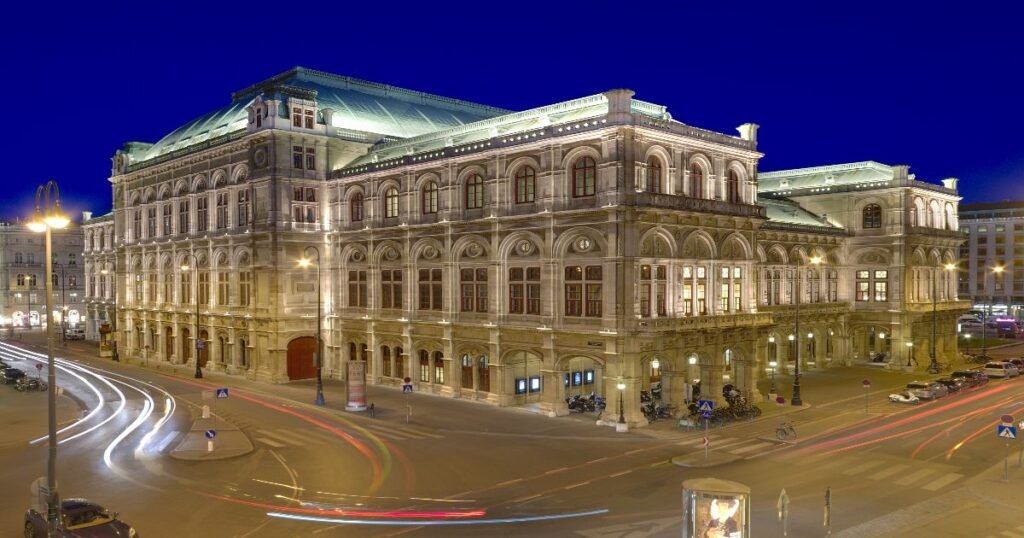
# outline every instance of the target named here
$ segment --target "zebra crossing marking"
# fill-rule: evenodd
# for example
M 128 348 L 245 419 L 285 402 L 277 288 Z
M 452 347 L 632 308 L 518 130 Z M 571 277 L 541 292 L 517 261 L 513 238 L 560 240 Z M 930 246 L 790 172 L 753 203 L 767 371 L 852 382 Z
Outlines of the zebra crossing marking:
M 258 437 L 254 439 L 259 442 L 267 445 L 273 448 L 281 448 L 287 446 L 287 445 L 280 443 L 264 437 Z
M 869 476 L 867 477 L 872 480 L 882 480 L 905 470 L 909 468 L 910 466 L 906 464 L 898 464 Z
M 843 472 L 844 475 L 853 476 L 858 475 L 871 469 L 887 463 L 883 460 L 872 460 L 857 466 L 848 469 Z
M 895 481 L 896 485 L 908 486 L 933 473 L 935 471 L 932 469 L 921 469 L 904 477 L 900 479 Z
M 925 485 L 921 488 L 930 491 L 935 491 L 954 482 L 963 477 L 963 475 L 955 473 L 949 473 L 941 477 L 940 477 Z
M 774 446 L 774 443 L 768 442 L 760 442 L 755 444 L 729 451 L 729 453 L 736 455 L 740 455 L 767 447 Z

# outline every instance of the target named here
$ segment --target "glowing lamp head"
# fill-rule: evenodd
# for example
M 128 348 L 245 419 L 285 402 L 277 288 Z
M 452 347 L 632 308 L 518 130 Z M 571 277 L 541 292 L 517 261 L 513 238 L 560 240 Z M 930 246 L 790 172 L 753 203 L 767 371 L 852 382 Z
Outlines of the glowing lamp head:
M 660 361 L 656 358 L 651 361 L 651 367 L 654 369 L 659 369 L 660 367 Z
M 882 333 L 879 333 L 879 338 L 881 339 L 885 339 L 886 335 L 884 332 L 880 332 Z
M 46 231 L 47 225 L 39 209 L 37 208 L 34 215 L 32 219 L 27 222 L 27 227 L 32 231 L 37 233 L 41 233 Z
M 690 358 L 689 356 L 688 363 L 691 365 L 693 365 L 697 364 L 697 357 L 695 356 L 691 356 Z
M 810 332 L 808 333 L 807 334 L 807 338 L 812 339 L 814 338 L 814 334 Z
M 769 361 L 769 363 L 768 363 L 771 368 L 776 368 L 777 366 L 777 362 L 773 360 L 774 361 Z
M 61 209 L 59 200 L 57 200 L 53 209 L 47 213 L 45 220 L 46 224 L 53 229 L 63 229 L 69 224 L 70 220 L 66 214 Z
M 625 383 L 621 382 L 620 381 L 617 385 L 617 389 L 621 391 L 623 391 L 626 387 Z
M 791 341 L 795 340 L 795 335 L 791 334 L 789 335 L 788 336 L 788 340 Z
M 307 258 L 303 258 L 298 260 L 298 266 L 302 268 L 307 268 L 311 266 L 311 260 Z
M 956 269 L 956 265 L 952 263 L 948 263 L 944 265 L 944 268 L 951 271 Z
M 818 265 L 822 263 L 822 258 L 819 256 L 812 256 L 810 259 L 810 263 L 813 265 Z
M 913 342 L 907 342 L 906 345 L 909 348 L 914 346 Z
M 768 338 L 768 342 L 771 343 L 775 343 L 775 337 L 773 336 L 769 336 Z
M 1002 266 L 996 266 L 992 269 L 994 273 L 998 274 L 1002 274 L 1004 271 L 1004 267 Z
M 185 264 L 184 264 L 181 266 L 181 270 L 184 271 L 188 271 L 191 269 L 189 265 Z

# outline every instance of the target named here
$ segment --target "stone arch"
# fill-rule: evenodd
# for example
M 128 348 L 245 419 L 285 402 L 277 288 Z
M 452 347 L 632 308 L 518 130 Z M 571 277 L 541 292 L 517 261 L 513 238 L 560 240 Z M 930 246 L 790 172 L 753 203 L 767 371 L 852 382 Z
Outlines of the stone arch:
M 684 236 L 679 257 L 689 259 L 717 259 L 717 250 L 715 240 L 706 232 L 696 228 Z
M 239 164 L 234 167 L 231 173 L 231 182 L 236 184 L 245 182 L 248 178 L 249 172 L 249 167 L 245 164 Z
M 678 251 L 676 241 L 670 232 L 659 226 L 656 226 L 644 232 L 640 238 L 640 255 L 645 257 L 666 258 L 672 258 L 676 257 Z
M 767 252 L 767 264 L 784 265 L 789 263 L 789 256 L 785 249 L 781 244 L 775 243 L 770 246 Z
M 944 223 L 944 213 L 938 201 L 933 199 L 929 201 L 928 207 L 930 218 L 930 227 L 937 228 L 942 228 Z
M 856 260 L 856 263 L 871 265 L 889 265 L 889 253 L 886 249 L 880 248 L 864 248 L 856 251 L 851 257 Z
M 218 248 L 213 251 L 212 256 L 213 264 L 216 269 L 221 270 L 226 267 L 230 267 L 229 261 L 230 257 L 228 251 L 224 248 Z
M 541 171 L 540 164 L 537 159 L 532 156 L 527 155 L 525 156 L 520 156 L 512 160 L 506 167 L 506 178 L 510 184 L 514 181 L 515 176 L 519 169 L 525 166 L 531 166 L 538 175 Z
M 704 154 L 700 152 L 694 152 L 687 157 L 686 164 L 686 170 L 685 193 L 689 196 L 693 197 L 699 194 L 701 198 L 713 198 L 713 191 L 709 188 L 713 185 L 712 176 L 714 168 L 710 159 Z M 691 179 L 692 171 L 694 166 L 698 166 L 702 173 L 701 193 L 694 193 L 691 187 Z
M 380 243 L 374 250 L 372 259 L 372 263 L 379 265 L 383 263 L 395 263 L 404 258 L 404 250 L 401 244 L 393 240 L 387 240 Z
M 141 196 L 138 191 L 133 191 L 129 198 L 129 207 L 135 207 L 140 205 Z
M 928 226 L 928 215 L 926 205 L 923 199 L 919 196 L 915 196 L 912 201 L 911 214 L 911 225 L 916 226 Z
M 433 238 L 424 238 L 414 242 L 410 249 L 410 258 L 416 262 L 437 263 L 446 262 L 450 260 L 449 254 L 442 243 L 438 240 Z
M 235 249 L 232 262 L 235 268 L 240 268 L 247 267 L 252 264 L 252 255 L 251 250 L 247 247 L 239 247 Z
M 603 161 L 600 150 L 590 145 L 581 145 L 573 148 L 564 154 L 560 168 L 564 178 L 561 182 L 561 198 L 566 199 L 573 199 L 573 167 L 578 160 L 584 157 L 589 157 L 593 159 L 595 164 L 595 192 L 600 190 L 600 176 L 599 172 Z
M 753 256 L 752 250 L 749 242 L 744 236 L 737 232 L 733 232 L 724 238 L 719 249 L 721 259 L 726 260 L 751 260 Z
M 181 196 L 185 194 L 189 191 L 189 187 L 188 183 L 185 179 L 181 179 L 174 183 L 173 193 L 175 197 Z
M 149 187 L 144 190 L 143 201 L 145 203 L 152 203 L 156 198 L 156 193 L 154 187 Z
M 673 179 L 674 162 L 669 151 L 659 144 L 652 144 L 646 150 L 643 157 L 643 164 L 649 181 L 649 166 L 651 159 L 657 159 L 661 167 L 660 189 L 658 192 L 666 194 L 674 194 L 676 191 Z M 651 190 L 648 182 L 648 188 L 645 190 Z M 639 185 L 635 186 L 639 189 Z
M 461 237 L 452 244 L 451 255 L 451 261 L 457 261 L 464 260 L 485 262 L 489 260 L 490 256 L 490 245 L 488 240 L 482 236 L 474 234 Z
M 761 244 L 757 244 L 755 247 L 756 261 L 762 264 L 767 263 L 767 255 L 765 250 Z
M 585 226 L 577 226 L 563 232 L 554 242 L 552 254 L 557 257 L 565 258 L 572 253 L 568 251 L 572 248 L 576 255 L 594 255 L 607 253 L 607 243 L 603 235 L 597 230 L 593 228 Z M 578 241 L 585 238 L 590 240 L 590 247 L 584 251 Z
M 911 266 L 926 266 L 926 255 L 924 249 L 921 247 L 917 247 L 912 251 L 911 262 Z
M 212 174 L 210 183 L 214 189 L 222 188 L 227 185 L 227 176 L 226 172 L 222 169 L 216 169 Z
M 443 188 L 445 186 L 437 172 L 429 171 L 420 175 L 415 179 L 414 188 L 418 194 L 420 193 L 428 182 L 433 182 L 437 184 L 439 189 Z
M 549 254 L 546 252 L 544 240 L 537 233 L 530 231 L 518 231 L 510 234 L 501 240 L 497 251 L 499 260 L 508 261 L 514 254 L 518 256 L 536 256 L 542 258 L 550 258 Z M 529 241 L 532 245 L 530 252 L 525 252 L 525 248 L 520 249 L 519 243 L 522 241 Z
M 166 200 L 170 194 L 170 188 L 166 183 L 160 186 L 157 196 L 157 200 L 160 201 Z
M 206 181 L 206 177 L 202 174 L 197 174 L 193 176 L 191 183 L 191 191 L 194 193 L 198 193 L 206 190 L 207 185 Z
M 369 257 L 367 253 L 367 249 L 364 245 L 351 243 L 344 246 L 341 251 L 339 259 L 346 265 L 350 263 L 360 264 L 364 264 L 368 262 Z
M 944 211 L 944 217 L 943 228 L 949 230 L 956 230 L 958 225 L 956 209 L 952 203 L 946 201 Z

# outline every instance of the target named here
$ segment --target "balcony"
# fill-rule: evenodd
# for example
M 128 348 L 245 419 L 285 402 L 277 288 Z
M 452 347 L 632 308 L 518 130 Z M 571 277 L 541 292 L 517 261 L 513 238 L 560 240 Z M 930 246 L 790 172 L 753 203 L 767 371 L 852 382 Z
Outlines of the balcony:
M 944 301 L 940 299 L 934 306 L 936 311 L 940 312 L 953 311 L 966 311 L 971 309 L 972 305 L 971 301 L 967 300 Z M 931 312 L 933 308 L 933 303 L 929 300 L 920 302 L 905 303 L 905 309 L 909 312 L 918 313 L 927 312 Z
M 771 325 L 773 322 L 771 313 L 763 312 L 743 313 L 714 315 L 656 318 L 649 318 L 625 321 L 626 330 L 645 332 L 716 330 L 740 327 L 753 327 Z
M 800 303 L 800 313 L 802 319 L 810 319 L 815 316 L 822 316 L 839 315 L 847 313 L 851 311 L 851 305 L 847 302 L 833 302 L 823 303 Z M 795 317 L 796 305 L 790 304 L 783 305 L 763 305 L 759 307 L 759 311 L 773 314 L 775 319 Z
M 715 200 L 665 194 L 642 192 L 635 195 L 635 205 L 640 206 L 647 206 L 670 209 L 746 217 L 766 218 L 766 209 L 761 206 Z
M 916 235 L 961 240 L 966 240 L 968 236 L 964 233 L 954 230 L 943 229 L 919 226 L 908 226 L 906 229 L 906 235 Z

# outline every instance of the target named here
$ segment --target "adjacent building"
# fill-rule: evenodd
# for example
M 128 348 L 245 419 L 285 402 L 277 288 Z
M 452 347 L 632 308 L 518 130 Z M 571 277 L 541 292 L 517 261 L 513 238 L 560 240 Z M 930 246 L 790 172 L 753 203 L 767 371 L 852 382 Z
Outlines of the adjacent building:
M 735 137 L 676 121 L 665 106 L 636 100 L 630 90 L 615 90 L 518 113 L 297 67 L 232 95 L 231 104 L 197 118 L 154 144 L 129 142 L 112 159 L 113 214 L 86 228 L 86 267 L 93 319 L 113 316 L 122 356 L 190 363 L 270 382 L 311 377 L 317 332 L 324 334 L 324 375 L 343 378 L 348 361 L 364 361 L 369 383 L 397 385 L 408 376 L 420 391 L 564 415 L 568 394 L 596 392 L 613 398 L 622 383 L 628 421 L 643 424 L 638 391 L 660 381 L 667 398 L 679 402 L 698 379 L 704 394 L 718 399 L 723 384 L 732 383 L 753 397 L 771 359 L 786 367 L 821 368 L 884 355 L 890 364 L 924 368 L 934 340 L 939 361 L 955 354 L 955 319 L 966 307 L 943 263 L 953 263 L 963 235 L 956 228 L 956 180 L 939 185 L 918 180 L 904 166 L 858 163 L 759 174 L 756 124 L 741 125 Z M 895 359 L 892 348 L 909 343 L 908 352 Z M 196 352 L 195 337 L 209 344 Z
M 961 296 L 970 299 L 975 309 L 997 315 L 1008 315 L 1020 319 L 1024 298 L 1024 201 L 1009 201 L 1005 202 L 966 204 L 960 207 L 960 231 L 970 238 L 960 248 L 961 268 L 959 286 Z
M 46 259 L 44 235 L 30 231 L 22 220 L 0 221 L 0 320 L 0 326 L 7 330 L 24 330 L 46 326 Z M 82 229 L 73 221 L 66 229 L 52 230 L 52 244 L 53 272 L 52 276 L 54 320 L 66 328 L 78 328 L 87 320 L 84 307 L 83 266 L 80 262 L 82 254 Z

